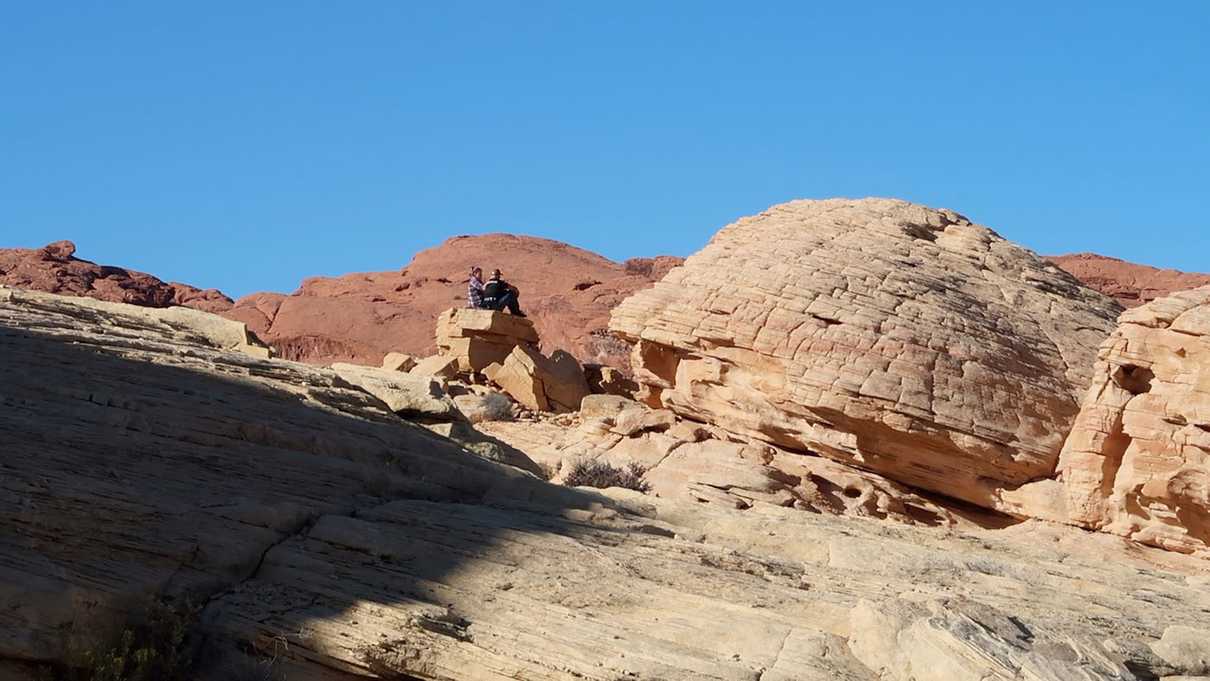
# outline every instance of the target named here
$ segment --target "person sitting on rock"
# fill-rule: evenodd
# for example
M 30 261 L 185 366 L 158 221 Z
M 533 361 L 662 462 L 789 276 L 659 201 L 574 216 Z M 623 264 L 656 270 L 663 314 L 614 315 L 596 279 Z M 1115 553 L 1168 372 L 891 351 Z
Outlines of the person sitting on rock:
M 472 266 L 468 280 L 467 303 L 467 307 L 481 309 L 487 307 L 484 303 L 484 290 L 485 286 L 482 280 L 482 269 L 477 266 Z
M 527 317 L 519 308 L 519 290 L 515 287 L 503 280 L 501 270 L 495 269 L 490 280 L 484 285 L 483 294 L 484 307 L 495 310 L 502 310 L 507 309 L 511 314 L 521 317 Z

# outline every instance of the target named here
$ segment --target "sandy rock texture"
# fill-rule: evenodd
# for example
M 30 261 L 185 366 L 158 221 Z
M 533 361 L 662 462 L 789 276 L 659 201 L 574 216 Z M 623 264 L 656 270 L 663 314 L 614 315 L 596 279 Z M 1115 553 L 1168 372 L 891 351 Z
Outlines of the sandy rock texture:
M 1126 307 L 1135 307 L 1176 292 L 1210 285 L 1210 274 L 1189 273 L 1171 269 L 1162 269 L 1090 253 L 1079 253 L 1069 255 L 1047 256 L 1046 259 L 1074 275 L 1087 286 L 1114 298 Z
M 188 595 L 205 606 L 199 627 L 208 634 L 201 679 L 231 680 L 231 665 L 252 655 L 276 655 L 280 674 L 289 679 L 419 678 L 426 681 L 583 680 L 878 681 L 901 659 L 917 670 L 955 669 L 976 678 L 1131 680 L 1193 674 L 1204 659 L 1189 634 L 1205 628 L 1210 578 L 1205 561 L 1063 526 L 1031 522 L 999 531 L 900 524 L 803 512 L 756 498 L 745 508 L 611 490 L 567 489 L 486 460 L 391 413 L 387 405 L 326 369 L 229 350 L 196 318 L 160 317 L 165 311 L 8 290 L 0 298 L 0 595 L 0 669 L 13 678 L 63 654 L 63 632 L 84 635 L 122 615 L 148 594 Z
M 790 450 L 813 452 L 903 483 L 994 509 L 1004 508 L 1000 492 L 1051 474 L 1090 377 L 1096 348 L 1112 331 L 1119 304 L 1080 285 L 1074 277 L 958 214 L 889 199 L 792 201 L 732 224 L 652 288 L 633 295 L 615 309 L 610 328 L 636 344 L 632 360 L 649 403 Z
M 517 345 L 538 348 L 540 340 L 533 322 L 528 319 L 490 310 L 459 308 L 450 308 L 437 317 L 436 340 L 438 354 L 456 357 L 459 363 L 459 370 L 466 373 L 481 372 L 492 363 L 502 364 Z
M 1023 505 L 1038 509 L 1053 505 L 1048 517 L 1129 537 L 1133 540 L 1178 551 L 1210 557 L 1210 286 L 1178 293 L 1126 312 L 1120 319 L 1120 326 L 1101 347 L 1090 389 L 1060 458 L 1058 481 L 1045 481 L 1021 489 L 1017 496 Z
M 202 290 L 187 284 L 164 282 L 151 275 L 118 267 L 99 265 L 75 257 L 76 247 L 74 243 L 65 240 L 52 243 L 40 249 L 0 249 L 0 285 L 97 299 L 159 308 L 177 305 L 212 312 L 222 312 L 232 307 L 233 301 L 215 289 Z
M 504 234 L 453 237 L 438 246 L 418 253 L 410 262 L 398 271 L 349 274 L 333 278 L 308 278 L 294 294 L 258 293 L 240 299 L 227 315 L 248 323 L 250 328 L 277 347 L 286 358 L 315 363 L 342 361 L 377 365 L 390 350 L 425 356 L 436 352 L 432 331 L 435 320 L 446 308 L 465 306 L 467 276 L 472 265 L 503 270 L 505 278 L 521 290 L 521 303 L 548 349 L 563 348 L 582 361 L 614 365 L 625 364 L 628 348 L 606 332 L 610 310 L 627 295 L 649 286 L 680 261 L 676 258 L 665 257 L 616 263 L 598 255 L 554 240 Z

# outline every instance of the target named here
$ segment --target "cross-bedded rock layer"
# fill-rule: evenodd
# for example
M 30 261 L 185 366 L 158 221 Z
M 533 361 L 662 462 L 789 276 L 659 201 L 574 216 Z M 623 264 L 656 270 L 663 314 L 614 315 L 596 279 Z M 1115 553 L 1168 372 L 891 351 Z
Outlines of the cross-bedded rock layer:
M 808 450 L 916 486 L 992 508 L 1003 508 L 1000 492 L 1051 474 L 1088 380 L 1096 348 L 1112 330 L 1120 306 L 1037 256 L 955 213 L 887 199 L 788 202 L 730 225 L 653 288 L 635 294 L 615 309 L 610 328 L 636 344 L 632 361 L 652 403 L 789 449 Z
M 656 681 L 873 681 L 890 677 L 1138 681 L 1199 670 L 1188 644 L 1205 638 L 1205 612 L 1210 611 L 1205 562 L 1130 544 L 1120 538 L 1035 522 L 1001 531 L 901 525 L 807 513 L 753 496 L 743 510 L 725 504 L 563 488 L 483 459 L 390 413 L 388 406 L 330 370 L 264 357 L 238 324 L 192 311 L 157 310 L 0 288 L 0 679 L 30 679 L 33 664 L 64 659 L 64 634 L 91 635 L 131 614 L 145 594 L 189 595 L 206 606 L 198 627 L 205 636 L 199 680 L 241 679 L 225 664 L 257 651 L 275 658 L 282 678 L 335 681 L 372 677 L 454 681 Z
M 1059 482 L 1043 481 L 1021 490 L 1015 498 L 1026 508 L 1051 510 L 1040 515 L 1126 536 L 1135 540 L 1173 550 L 1210 556 L 1210 286 L 1162 298 L 1121 315 L 1120 326 L 1101 347 L 1090 389 L 1059 461 Z

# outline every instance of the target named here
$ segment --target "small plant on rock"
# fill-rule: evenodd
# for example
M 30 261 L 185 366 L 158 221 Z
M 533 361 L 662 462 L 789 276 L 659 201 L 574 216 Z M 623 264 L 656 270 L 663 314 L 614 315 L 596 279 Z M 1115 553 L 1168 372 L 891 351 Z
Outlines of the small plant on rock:
M 174 607 L 156 600 L 145 611 L 125 622 L 109 623 L 96 623 L 88 628 L 85 638 L 92 642 L 85 645 L 71 635 L 82 633 L 68 630 L 67 656 L 66 663 L 46 670 L 42 677 L 58 681 L 187 681 L 195 661 L 190 636 L 199 611 L 187 605 Z
M 632 462 L 624 468 L 618 468 L 606 462 L 591 460 L 581 460 L 574 464 L 564 480 L 564 484 L 568 486 L 585 486 L 597 488 L 621 487 L 644 493 L 650 491 L 650 486 L 643 478 L 647 471 L 644 467 Z

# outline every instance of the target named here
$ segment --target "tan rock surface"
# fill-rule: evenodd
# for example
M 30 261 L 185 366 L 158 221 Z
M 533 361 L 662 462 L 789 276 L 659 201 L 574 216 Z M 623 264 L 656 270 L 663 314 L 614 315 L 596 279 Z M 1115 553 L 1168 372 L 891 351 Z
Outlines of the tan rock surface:
M 453 378 L 458 372 L 458 361 L 456 357 L 436 355 L 420 360 L 408 373 L 413 375 L 443 378 Z
M 390 371 L 407 372 L 416 366 L 418 362 L 416 358 L 408 354 L 396 352 L 390 352 L 384 358 L 382 364 L 382 368 Z
M 497 311 L 462 308 L 452 308 L 445 311 L 438 317 L 436 327 L 436 344 L 439 355 L 457 358 L 459 370 L 464 373 L 481 372 L 490 364 L 503 364 L 514 348 L 521 345 L 538 348 L 539 338 L 533 323 L 528 319 Z
M 390 370 L 344 363 L 335 363 L 330 367 L 338 376 L 381 400 L 392 411 L 400 415 L 426 417 L 444 420 L 457 420 L 462 418 L 462 414 L 448 394 L 432 376 L 406 374 Z
M 502 364 L 494 364 L 485 370 L 486 377 L 521 404 L 532 410 L 548 412 L 567 412 L 578 411 L 582 399 L 589 393 L 582 369 L 574 357 L 564 351 L 557 351 L 549 358 L 529 346 L 515 346 Z
M 1210 557 L 1210 286 L 1160 299 L 1121 315 L 1120 326 L 1101 347 L 1090 389 L 1059 461 L 1059 480 L 1032 484 L 1011 497 L 1026 507 L 1037 508 L 1051 501 L 1049 517 L 1122 535 L 1149 544 Z
M 1120 307 L 1040 258 L 954 213 L 887 199 L 838 200 L 789 202 L 728 226 L 655 287 L 636 294 L 615 309 L 610 328 L 636 343 L 633 362 L 652 403 L 791 450 L 808 450 L 904 483 L 991 508 L 1001 508 L 1000 492 L 1051 474 L 1087 382 L 1096 348 L 1110 332 Z
M 903 600 L 924 604 L 933 618 L 897 617 L 914 637 L 893 640 L 901 654 L 921 640 L 937 664 L 963 665 L 985 678 L 1006 666 L 1025 679 L 1037 668 L 1062 668 L 1070 679 L 1141 679 L 1190 673 L 1161 660 L 1149 649 L 1172 627 L 1202 628 L 1210 603 L 1206 562 L 1071 528 L 1030 523 L 998 532 L 894 524 L 808 513 L 755 500 L 747 509 L 613 491 L 601 495 L 550 485 L 510 467 L 492 464 L 391 414 L 383 403 L 324 369 L 226 351 L 188 323 L 132 313 L 126 306 L 81 306 L 72 298 L 9 293 L 0 297 L 0 657 L 4 673 L 59 656 L 63 632 L 113 618 L 146 593 L 189 594 L 207 604 L 201 626 L 207 634 L 203 679 L 231 681 L 225 662 L 250 650 L 277 651 L 284 678 L 329 681 L 405 675 L 427 681 L 588 680 L 877 681 L 881 673 L 861 642 L 874 639 L 853 621 L 863 607 L 894 615 Z

